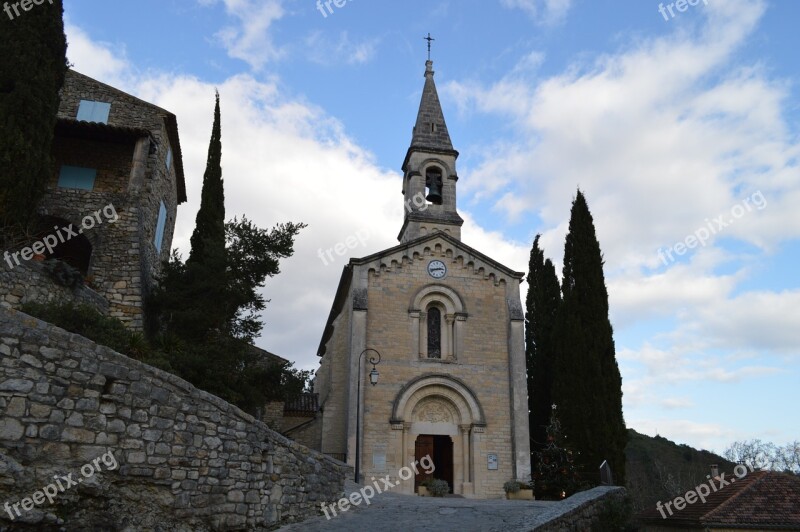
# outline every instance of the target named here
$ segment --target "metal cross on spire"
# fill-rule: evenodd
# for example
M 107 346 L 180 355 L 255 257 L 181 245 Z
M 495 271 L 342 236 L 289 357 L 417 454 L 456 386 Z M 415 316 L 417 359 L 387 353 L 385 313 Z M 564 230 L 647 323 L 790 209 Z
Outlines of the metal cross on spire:
M 436 39 L 432 38 L 430 33 L 428 33 L 427 37 L 423 37 L 425 38 L 423 39 L 428 41 L 427 47 L 428 49 L 428 61 L 432 60 L 431 59 L 431 42 L 435 40 Z

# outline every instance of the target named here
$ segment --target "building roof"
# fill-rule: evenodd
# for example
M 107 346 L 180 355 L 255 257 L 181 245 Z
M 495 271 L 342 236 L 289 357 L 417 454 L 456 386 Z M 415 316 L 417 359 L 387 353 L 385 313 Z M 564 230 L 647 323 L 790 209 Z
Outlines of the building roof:
M 406 163 L 410 153 L 415 149 L 422 149 L 426 151 L 435 152 L 455 153 L 448 131 L 441 106 L 434 80 L 434 73 L 431 60 L 426 62 L 425 81 L 416 123 L 413 130 L 411 144 L 406 159 Z
M 642 512 L 637 517 L 644 523 L 667 528 L 686 529 L 709 528 L 756 528 L 764 530 L 800 530 L 800 476 L 791 474 L 767 471 L 755 471 L 740 479 L 733 475 L 724 477 L 725 482 L 731 483 L 720 488 L 719 480 L 713 482 L 719 489 L 705 497 L 705 503 L 698 501 L 680 510 L 673 509 L 672 516 L 664 509 L 667 518 L 663 518 L 656 506 Z
M 258 357 L 261 367 L 267 367 L 275 364 L 284 365 L 292 364 L 289 360 L 251 344 L 247 344 L 247 348 L 255 355 Z
M 151 132 L 142 128 L 115 126 L 103 123 L 80 121 L 74 119 L 64 118 L 58 118 L 56 123 L 55 130 L 57 136 L 94 140 L 99 140 L 115 142 L 133 142 L 140 138 L 149 136 Z

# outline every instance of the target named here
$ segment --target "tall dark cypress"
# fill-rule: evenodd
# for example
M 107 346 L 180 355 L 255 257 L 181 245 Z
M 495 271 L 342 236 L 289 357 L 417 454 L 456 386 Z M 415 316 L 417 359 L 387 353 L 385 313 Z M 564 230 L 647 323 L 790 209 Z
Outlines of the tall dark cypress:
M 546 428 L 550 420 L 552 400 L 551 386 L 553 377 L 553 356 L 552 337 L 556 316 L 561 303 L 561 293 L 555 269 L 550 259 L 544 259 L 544 254 L 539 245 L 540 235 L 536 235 L 530 254 L 529 269 L 527 277 L 528 289 L 526 300 L 526 360 L 530 433 L 532 441 L 531 450 L 535 454 L 546 444 Z
M 12 6 L 10 13 L 0 10 L 0 114 L 0 217 L 0 227 L 25 226 L 34 219 L 36 207 L 48 181 L 54 175 L 51 151 L 59 102 L 59 91 L 64 83 L 67 67 L 62 0 L 55 0 L 51 3 L 47 2 L 28 11 L 20 10 L 16 16 Z
M 597 239 L 592 217 L 583 193 L 579 190 L 572 206 L 570 224 L 565 246 L 562 287 L 563 299 L 554 333 L 555 363 L 553 386 L 553 401 L 558 405 L 564 431 L 573 447 L 580 452 L 577 462 L 590 479 L 597 479 L 598 469 L 604 459 L 609 462 L 617 484 L 622 485 L 625 481 L 625 463 L 624 450 L 627 438 L 622 411 L 621 375 L 616 361 L 612 327 L 609 320 L 608 294 L 604 278 L 602 253 Z
M 230 297 L 227 270 L 224 193 L 221 165 L 221 134 L 219 93 L 217 93 L 212 130 L 203 182 L 200 207 L 196 217 L 196 225 L 191 238 L 191 250 L 185 265 L 175 261 L 165 269 L 163 288 L 151 302 L 154 311 L 164 315 L 169 322 L 168 329 L 173 333 L 190 340 L 201 341 L 208 336 L 227 333 L 236 310 Z
M 207 164 L 203 179 L 200 208 L 197 214 L 195 228 L 191 238 L 191 250 L 186 264 L 199 263 L 211 269 L 213 274 L 216 269 L 221 276 L 224 272 L 225 264 L 225 220 L 224 189 L 221 165 L 221 126 L 219 93 L 217 92 L 212 131 L 207 158 Z

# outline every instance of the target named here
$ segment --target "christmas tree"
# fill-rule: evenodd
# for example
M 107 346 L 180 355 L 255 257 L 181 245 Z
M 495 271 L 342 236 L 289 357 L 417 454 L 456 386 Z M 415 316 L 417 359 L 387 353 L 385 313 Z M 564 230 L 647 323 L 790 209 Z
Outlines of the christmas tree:
M 561 433 L 561 425 L 556 413 L 556 404 L 552 405 L 549 424 L 546 429 L 547 438 L 544 448 L 538 453 L 536 466 L 533 476 L 537 498 L 554 499 L 563 499 L 579 490 L 581 483 L 579 475 L 574 463 L 573 452 L 565 444 L 566 436 Z

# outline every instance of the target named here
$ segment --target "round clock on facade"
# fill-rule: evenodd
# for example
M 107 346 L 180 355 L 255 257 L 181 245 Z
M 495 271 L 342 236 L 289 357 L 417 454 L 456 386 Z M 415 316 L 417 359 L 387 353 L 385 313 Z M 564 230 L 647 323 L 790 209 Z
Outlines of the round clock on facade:
M 438 260 L 432 260 L 428 265 L 427 270 L 430 276 L 434 278 L 439 279 L 444 278 L 447 272 L 446 266 L 442 261 Z

